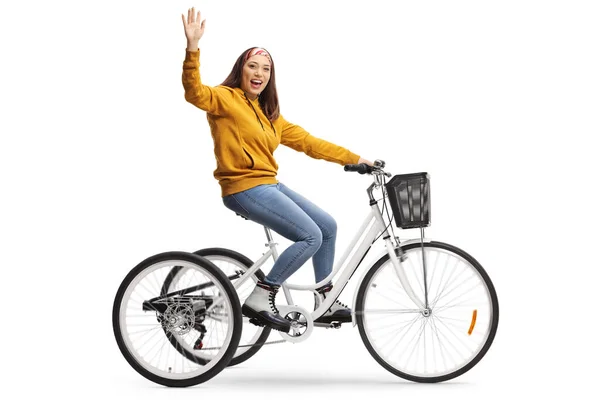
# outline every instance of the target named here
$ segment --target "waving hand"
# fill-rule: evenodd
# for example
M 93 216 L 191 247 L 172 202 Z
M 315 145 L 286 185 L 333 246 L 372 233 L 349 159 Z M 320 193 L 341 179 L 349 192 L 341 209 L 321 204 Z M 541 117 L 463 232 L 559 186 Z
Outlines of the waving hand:
M 194 51 L 198 49 L 198 43 L 201 37 L 203 36 L 205 28 L 205 19 L 200 24 L 201 18 L 201 14 L 198 10 L 197 14 L 194 7 L 188 10 L 187 20 L 182 13 L 182 19 L 187 40 L 188 46 L 188 50 Z

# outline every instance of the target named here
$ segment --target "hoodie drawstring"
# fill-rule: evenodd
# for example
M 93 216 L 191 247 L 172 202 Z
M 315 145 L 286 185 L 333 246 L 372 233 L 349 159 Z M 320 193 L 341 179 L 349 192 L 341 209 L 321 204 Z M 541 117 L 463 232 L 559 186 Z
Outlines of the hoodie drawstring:
M 265 129 L 263 125 L 257 112 L 252 103 L 248 98 L 245 92 L 244 95 L 246 99 L 252 108 L 256 116 L 258 121 L 260 124 L 264 132 L 265 130 Z M 276 132 L 271 120 L 269 119 L 270 124 L 273 131 L 276 136 Z

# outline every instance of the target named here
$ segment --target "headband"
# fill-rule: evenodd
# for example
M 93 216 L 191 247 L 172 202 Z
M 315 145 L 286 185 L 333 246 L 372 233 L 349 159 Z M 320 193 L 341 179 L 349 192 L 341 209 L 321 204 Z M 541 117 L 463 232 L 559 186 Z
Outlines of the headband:
M 245 61 L 246 61 L 251 57 L 255 55 L 261 55 L 267 57 L 271 62 L 271 58 L 269 54 L 265 49 L 257 47 L 250 50 L 246 56 Z

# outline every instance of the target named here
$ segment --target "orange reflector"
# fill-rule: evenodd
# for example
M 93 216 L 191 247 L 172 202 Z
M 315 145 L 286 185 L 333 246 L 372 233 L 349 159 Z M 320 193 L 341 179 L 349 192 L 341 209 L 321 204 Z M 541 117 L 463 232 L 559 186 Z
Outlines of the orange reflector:
M 473 310 L 472 319 L 471 324 L 469 329 L 468 334 L 471 335 L 475 325 L 477 317 L 477 310 Z

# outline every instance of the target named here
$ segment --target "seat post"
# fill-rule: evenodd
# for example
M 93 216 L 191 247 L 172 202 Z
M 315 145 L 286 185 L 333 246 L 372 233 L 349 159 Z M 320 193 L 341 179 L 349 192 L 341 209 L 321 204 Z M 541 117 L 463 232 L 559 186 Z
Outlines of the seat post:
M 273 240 L 272 234 L 269 228 L 265 226 L 263 226 L 269 243 L 270 244 Z
M 271 230 L 267 227 L 263 225 L 268 241 L 265 245 L 265 247 L 269 247 L 272 253 L 272 255 L 274 262 L 278 260 L 279 254 L 278 255 L 277 245 L 278 243 L 274 242 L 273 237 Z

